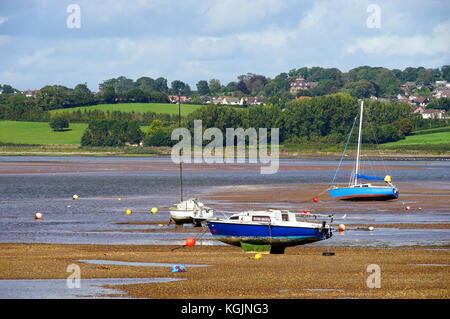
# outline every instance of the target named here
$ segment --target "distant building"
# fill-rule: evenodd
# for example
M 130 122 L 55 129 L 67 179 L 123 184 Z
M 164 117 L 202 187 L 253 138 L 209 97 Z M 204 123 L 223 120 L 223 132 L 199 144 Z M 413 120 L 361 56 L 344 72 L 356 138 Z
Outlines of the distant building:
M 444 80 L 442 81 L 435 81 L 435 87 L 444 87 L 450 85 L 450 83 L 446 83 L 448 82 Z
M 296 99 L 296 100 L 311 99 L 313 98 L 309 96 L 301 96 L 297 98 Z
M 24 94 L 27 97 L 35 97 L 39 91 L 40 90 L 31 90 L 29 89 L 20 93 Z
M 450 96 L 450 87 L 444 86 L 442 87 L 438 87 L 434 89 L 431 93 L 434 98 L 438 99 L 444 97 L 449 98 Z
M 168 95 L 168 97 L 171 103 L 178 103 L 178 95 Z M 192 99 L 188 97 L 184 96 L 180 96 L 180 101 L 183 102 L 192 102 Z
M 245 104 L 250 105 L 263 105 L 267 102 L 267 98 L 261 96 L 259 97 L 243 97 L 241 100 L 241 105 Z
M 228 97 L 226 96 L 222 98 L 222 104 L 227 105 L 243 105 L 243 101 L 239 98 L 235 97 Z
M 290 91 L 293 95 L 301 90 L 308 90 L 312 89 L 318 85 L 318 82 L 308 82 L 301 76 L 300 76 L 294 80 L 294 81 L 290 83 Z
M 418 114 L 422 115 L 425 111 L 425 108 L 421 106 L 417 107 L 415 107 L 413 112 L 414 114 Z
M 421 112 L 422 118 L 427 119 L 441 119 L 445 117 L 445 110 L 429 109 L 428 110 L 424 110 L 422 114 Z

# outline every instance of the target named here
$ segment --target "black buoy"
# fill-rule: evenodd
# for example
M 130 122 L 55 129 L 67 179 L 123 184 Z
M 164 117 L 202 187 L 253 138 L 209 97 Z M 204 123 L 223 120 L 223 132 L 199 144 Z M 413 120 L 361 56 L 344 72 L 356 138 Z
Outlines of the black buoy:
M 333 252 L 324 252 L 323 251 L 322 256 L 333 256 L 336 254 Z

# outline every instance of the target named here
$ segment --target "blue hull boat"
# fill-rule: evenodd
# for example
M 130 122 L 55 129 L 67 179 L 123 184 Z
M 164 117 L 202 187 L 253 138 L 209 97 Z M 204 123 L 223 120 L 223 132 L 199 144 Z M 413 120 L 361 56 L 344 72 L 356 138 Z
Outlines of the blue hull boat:
M 308 220 L 308 218 L 327 217 L 332 218 L 332 215 L 295 214 L 291 212 L 275 210 L 267 211 L 250 211 L 236 214 L 226 219 L 208 219 L 207 225 L 213 237 L 218 240 L 228 244 L 242 247 L 242 244 L 261 245 L 271 245 L 271 252 L 284 252 L 284 248 L 287 247 L 305 244 L 327 239 L 332 236 L 332 230 L 330 225 L 325 222 L 315 222 Z M 304 215 L 298 218 L 306 219 L 298 222 L 296 215 Z
M 371 186 L 370 184 L 361 184 L 356 187 L 346 187 L 330 189 L 329 192 L 333 199 L 348 200 L 383 200 L 398 199 L 398 190 L 394 187 Z
M 397 199 L 399 194 L 397 189 L 391 182 L 391 175 L 386 175 L 385 177 L 371 176 L 360 174 L 360 160 L 361 138 L 363 118 L 363 101 L 361 101 L 361 106 L 359 120 L 360 118 L 356 162 L 354 174 L 351 178 L 348 186 L 340 187 L 333 186 L 328 190 L 333 199 L 346 200 L 386 200 Z M 331 185 L 333 184 L 338 172 L 345 154 L 357 117 L 356 116 L 347 141 L 344 151 L 333 179 Z M 373 185 L 369 183 L 360 183 L 361 179 L 384 182 L 384 185 Z

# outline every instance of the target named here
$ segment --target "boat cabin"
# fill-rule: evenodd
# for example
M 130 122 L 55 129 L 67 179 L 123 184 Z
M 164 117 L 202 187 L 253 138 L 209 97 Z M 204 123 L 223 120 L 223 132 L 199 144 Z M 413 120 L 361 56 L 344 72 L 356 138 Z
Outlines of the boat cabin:
M 268 223 L 279 222 L 285 222 L 292 223 L 305 221 L 307 219 L 316 218 L 321 215 L 313 214 L 306 214 L 296 213 L 285 210 L 278 210 L 271 209 L 264 211 L 247 211 L 235 214 L 230 217 L 229 220 L 232 221 L 234 220 L 242 222 Z

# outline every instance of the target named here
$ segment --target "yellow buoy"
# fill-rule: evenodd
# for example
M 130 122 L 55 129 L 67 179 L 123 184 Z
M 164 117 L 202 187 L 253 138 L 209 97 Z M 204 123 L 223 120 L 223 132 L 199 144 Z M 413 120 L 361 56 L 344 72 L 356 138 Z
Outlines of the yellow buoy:
M 339 224 L 338 226 L 338 230 L 342 232 L 345 231 L 345 225 L 343 224 Z
M 118 200 L 120 201 L 121 199 L 119 196 Z
M 151 210 L 152 215 L 153 214 L 157 214 L 158 213 L 158 209 L 155 207 L 154 206 Z
M 259 259 L 263 256 L 262 255 L 261 253 L 257 253 L 254 257 L 257 261 Z
M 78 200 L 79 196 L 75 194 L 74 196 L 73 194 L 73 200 Z
M 132 210 L 128 209 L 126 211 L 127 216 L 128 215 L 132 214 Z
M 386 175 L 384 179 L 385 182 L 390 183 L 392 182 L 391 176 L 390 175 Z

